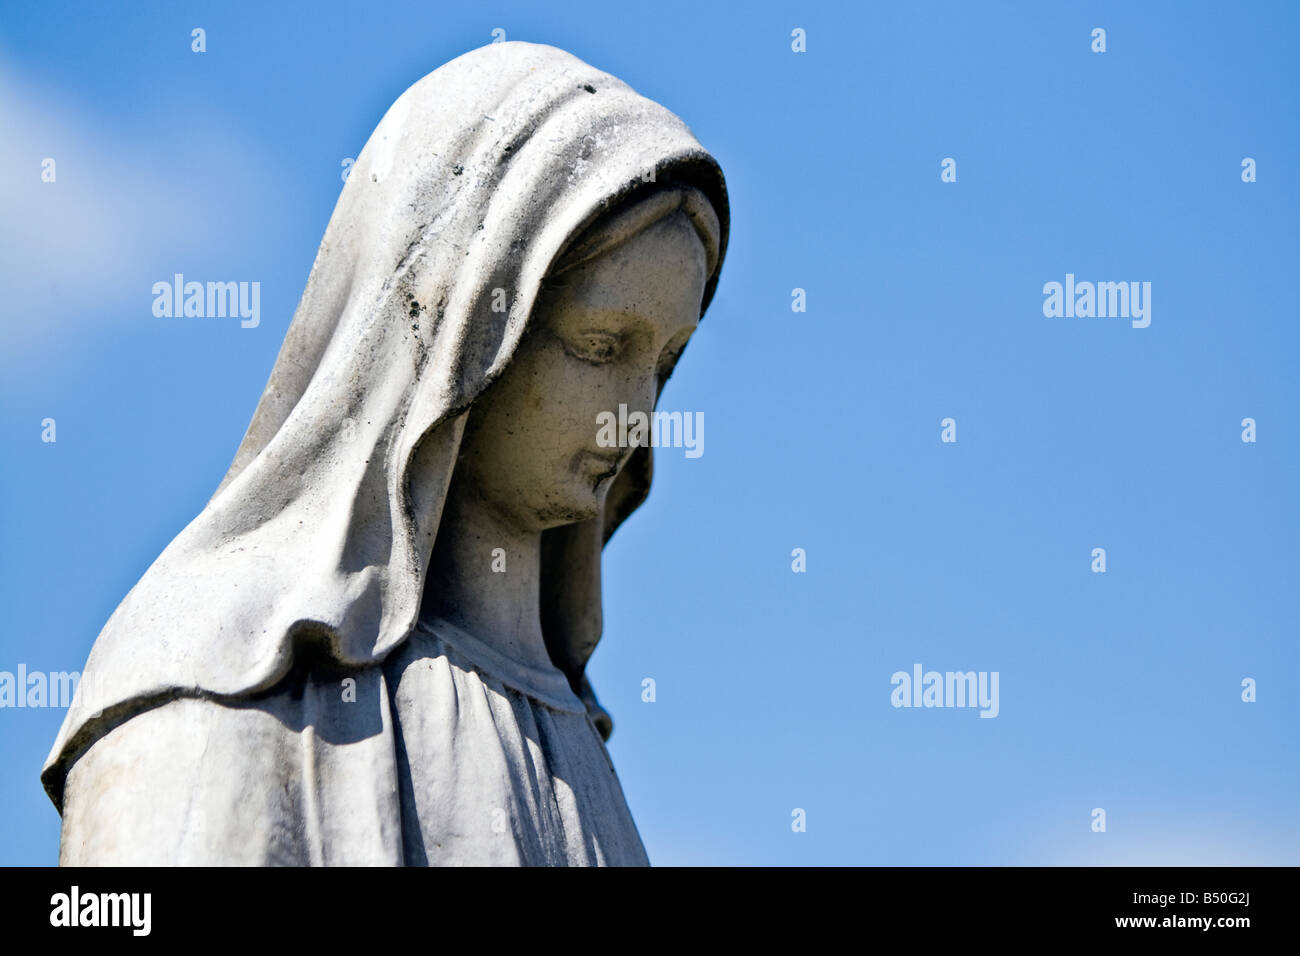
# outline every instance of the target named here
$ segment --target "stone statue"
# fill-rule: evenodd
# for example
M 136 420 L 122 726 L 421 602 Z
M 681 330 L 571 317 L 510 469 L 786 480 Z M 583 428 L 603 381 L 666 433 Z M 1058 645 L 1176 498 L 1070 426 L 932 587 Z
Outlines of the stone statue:
M 649 862 L 604 744 L 612 727 L 583 672 L 601 633 L 601 547 L 649 492 L 651 448 L 601 448 L 596 417 L 622 405 L 649 412 L 714 291 L 728 236 L 728 201 L 721 169 L 678 118 L 613 78 L 550 46 L 502 42 L 465 54 L 416 83 L 390 107 L 354 165 L 325 234 L 301 301 L 245 437 L 215 496 L 144 574 L 101 631 L 41 779 L 62 815 L 62 864 L 561 864 L 637 865 Z

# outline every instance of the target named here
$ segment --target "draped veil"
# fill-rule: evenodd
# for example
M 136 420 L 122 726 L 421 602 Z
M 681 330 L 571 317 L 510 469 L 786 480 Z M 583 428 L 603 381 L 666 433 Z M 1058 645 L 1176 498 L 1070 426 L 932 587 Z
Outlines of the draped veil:
M 718 216 L 721 237 L 700 310 L 712 297 L 729 230 L 726 189 L 720 168 L 677 117 L 612 77 L 553 47 L 514 42 L 489 45 L 457 58 L 411 86 L 388 110 L 357 159 L 339 198 L 272 373 L 233 463 L 206 508 L 169 544 L 119 606 L 95 641 L 76 695 L 41 775 L 46 790 L 60 810 L 67 771 L 85 749 L 126 719 L 179 697 L 240 700 L 276 686 L 308 644 L 346 668 L 377 663 L 408 638 L 417 620 L 427 568 L 469 407 L 510 362 L 549 269 L 590 225 L 644 191 L 676 184 L 701 190 Z M 581 670 L 600 635 L 599 549 L 649 492 L 650 449 L 640 448 L 615 481 L 598 520 L 547 533 L 543 546 L 544 624 L 552 657 L 609 733 Z

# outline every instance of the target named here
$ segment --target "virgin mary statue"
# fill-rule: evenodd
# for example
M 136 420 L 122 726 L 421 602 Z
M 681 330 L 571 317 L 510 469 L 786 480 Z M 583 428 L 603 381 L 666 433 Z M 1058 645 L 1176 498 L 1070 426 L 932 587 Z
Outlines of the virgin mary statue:
M 553 47 L 503 42 L 463 55 L 417 82 L 391 106 L 359 156 L 338 201 L 270 378 L 230 469 L 204 510 L 171 542 L 118 607 L 94 643 L 79 688 L 41 777 L 62 818 L 62 864 L 414 865 L 635 865 L 649 862 L 604 744 L 612 727 L 583 673 L 601 632 L 600 557 L 605 542 L 648 493 L 652 449 L 598 443 L 598 416 L 624 407 L 648 413 L 714 291 L 729 232 L 726 188 L 719 167 L 678 118 L 610 76 Z

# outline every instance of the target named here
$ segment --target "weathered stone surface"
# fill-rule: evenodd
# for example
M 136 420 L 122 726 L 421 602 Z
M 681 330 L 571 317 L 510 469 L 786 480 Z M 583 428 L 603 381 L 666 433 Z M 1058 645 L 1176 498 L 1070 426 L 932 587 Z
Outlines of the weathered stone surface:
M 583 673 L 600 634 L 600 548 L 649 490 L 651 450 L 598 447 L 595 416 L 621 405 L 649 411 L 712 294 L 727 241 L 727 202 L 721 171 L 678 118 L 613 78 L 552 47 L 505 42 L 462 56 L 414 84 L 386 114 L 350 172 L 268 384 L 230 470 L 204 511 L 166 548 L 101 631 L 41 779 L 63 814 L 63 863 L 645 864 L 646 857 L 603 742 L 610 727 Z

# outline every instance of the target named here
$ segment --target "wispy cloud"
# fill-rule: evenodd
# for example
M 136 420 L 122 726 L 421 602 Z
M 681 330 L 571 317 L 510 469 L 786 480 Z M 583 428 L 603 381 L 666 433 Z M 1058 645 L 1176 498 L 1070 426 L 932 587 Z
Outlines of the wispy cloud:
M 239 238 L 212 226 L 230 222 L 221 191 L 199 188 L 199 184 L 219 183 L 231 175 L 231 156 L 239 156 L 242 168 L 251 149 L 229 130 L 187 127 L 183 138 L 164 132 L 176 117 L 160 118 L 156 135 L 140 135 L 150 118 L 134 116 L 128 126 L 95 114 L 86 104 L 52 91 L 0 62 L 0 271 L 5 300 L 0 328 L 0 362 L 20 361 L 35 348 L 65 336 L 94 333 L 96 323 L 107 324 L 112 314 L 148 302 L 148 283 L 163 258 L 178 261 L 201 247 L 209 255 L 215 244 L 237 244 Z M 42 182 L 43 161 L 53 159 L 56 182 Z
M 1038 834 L 1011 863 L 1017 865 L 1088 866 L 1208 866 L 1295 865 L 1300 851 L 1300 837 L 1293 827 L 1270 832 L 1258 822 L 1226 819 L 1222 816 L 1207 813 L 1201 817 L 1144 814 L 1122 826 L 1116 826 L 1112 817 L 1109 833 L 1091 833 L 1085 815 L 1082 832 L 1077 826 L 1068 833 L 1058 828 L 1047 834 Z

